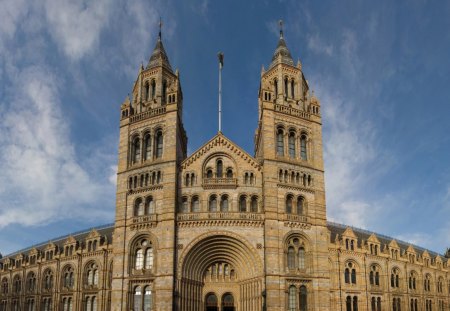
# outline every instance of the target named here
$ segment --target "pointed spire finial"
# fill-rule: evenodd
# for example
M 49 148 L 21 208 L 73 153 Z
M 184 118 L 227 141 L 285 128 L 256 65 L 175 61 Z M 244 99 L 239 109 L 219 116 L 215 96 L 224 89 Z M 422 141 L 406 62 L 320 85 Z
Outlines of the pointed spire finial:
M 161 17 L 160 15 L 159 28 L 159 40 L 161 40 L 161 34 L 162 26 L 162 24 L 163 26 Z
M 280 35 L 280 39 L 284 38 L 283 37 L 283 20 L 280 19 L 279 21 Z

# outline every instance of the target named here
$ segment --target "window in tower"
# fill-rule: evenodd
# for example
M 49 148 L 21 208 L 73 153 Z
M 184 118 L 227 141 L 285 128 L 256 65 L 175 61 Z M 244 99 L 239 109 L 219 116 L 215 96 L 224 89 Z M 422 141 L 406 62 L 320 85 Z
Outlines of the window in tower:
M 296 299 L 297 293 L 296 287 L 293 285 L 292 284 L 289 288 L 289 295 L 288 299 L 289 307 L 289 311 L 293 311 L 297 310 L 297 303 Z
M 289 78 L 285 77 L 284 82 L 284 97 L 287 98 L 288 96 L 288 79 Z
M 147 133 L 144 138 L 144 160 L 147 160 L 151 159 L 151 138 L 150 134 Z
M 212 195 L 209 200 L 209 211 L 212 212 L 217 212 L 217 197 L 214 195 Z
M 155 157 L 157 158 L 161 158 L 163 153 L 163 135 L 161 130 L 158 130 L 156 134 L 156 152 Z
M 291 98 L 294 98 L 295 96 L 294 87 L 295 89 L 294 85 L 295 87 L 294 80 L 291 80 Z
M 151 85 L 151 98 L 154 99 L 156 94 L 156 84 L 155 80 L 152 80 Z
M 182 200 L 182 206 L 181 211 L 182 213 L 186 213 L 189 212 L 188 204 L 188 200 L 187 197 L 183 197 Z
M 150 85 L 148 81 L 145 84 L 144 91 L 145 89 L 143 96 L 144 94 L 144 98 L 146 101 L 150 100 Z
M 217 165 L 216 169 L 217 167 L 216 175 L 217 173 L 216 177 L 218 178 L 222 178 L 223 176 L 223 164 L 222 160 L 218 160 L 216 164 Z
M 222 195 L 220 205 L 221 212 L 228 212 L 229 207 L 228 206 L 229 202 L 228 204 L 228 196 L 226 195 Z
M 140 151 L 141 153 L 140 146 L 140 141 L 139 137 L 135 137 L 132 144 L 132 163 L 136 163 L 140 161 Z
M 246 202 L 246 196 L 241 196 L 239 202 L 239 208 L 240 212 L 245 212 L 247 211 Z
M 275 78 L 274 82 L 274 86 L 275 98 L 278 98 L 278 82 Z
M 297 205 L 297 214 L 299 215 L 303 215 L 304 213 L 304 199 L 301 195 L 299 198 L 298 196 Z
M 298 265 L 299 269 L 305 269 L 305 251 L 304 247 L 300 247 L 298 251 Z
M 192 207 L 192 212 L 199 212 L 200 210 L 199 202 L 199 198 L 196 196 L 195 195 L 192 199 L 191 203 Z
M 163 81 L 162 92 L 162 103 L 166 103 L 167 89 L 167 81 L 165 80 Z
M 144 205 L 141 198 L 137 198 L 134 205 L 134 216 L 143 216 L 144 214 Z
M 301 134 L 300 141 L 300 145 L 301 159 L 303 160 L 307 160 L 307 138 L 306 134 Z
M 306 286 L 302 285 L 300 288 L 299 303 L 300 301 L 300 311 L 307 311 L 307 290 Z
M 290 195 L 288 195 L 286 199 L 286 213 L 288 214 L 292 214 L 292 207 L 293 197 Z
M 135 257 L 135 269 L 137 270 L 141 270 L 143 267 L 144 256 L 143 255 L 143 250 L 139 248 L 139 249 L 136 250 Z
M 137 286 L 134 291 L 134 310 L 141 310 L 142 308 L 142 294 L 141 287 L 139 286 Z
M 251 200 L 251 204 L 250 209 L 251 207 L 251 212 L 255 213 L 258 212 L 258 198 L 255 196 L 253 196 Z
M 278 129 L 277 134 L 277 155 L 282 156 L 284 156 L 284 134 L 282 129 Z
M 295 158 L 295 133 L 290 131 L 288 140 L 289 150 L 289 155 L 291 158 Z
M 146 198 L 145 210 L 145 214 L 147 215 L 154 214 L 155 212 L 155 202 L 151 196 L 150 196 Z

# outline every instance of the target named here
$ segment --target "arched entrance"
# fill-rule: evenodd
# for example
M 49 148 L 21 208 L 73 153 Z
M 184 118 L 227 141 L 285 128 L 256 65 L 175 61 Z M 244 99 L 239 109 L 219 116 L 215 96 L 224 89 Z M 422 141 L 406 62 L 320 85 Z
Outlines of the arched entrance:
M 218 301 L 217 296 L 213 293 L 208 293 L 205 298 L 205 310 L 208 311 L 219 311 L 218 306 Z
M 234 298 L 232 294 L 231 293 L 227 293 L 222 296 L 222 311 L 234 311 L 235 309 L 234 302 Z
M 180 311 L 202 311 L 206 310 L 229 311 L 239 310 L 244 311 L 261 310 L 262 306 L 263 280 L 261 259 L 254 248 L 247 243 L 245 239 L 229 232 L 219 232 L 214 234 L 207 234 L 199 238 L 190 244 L 180 258 L 178 273 L 178 305 Z M 217 305 L 214 305 L 214 296 L 217 300 Z

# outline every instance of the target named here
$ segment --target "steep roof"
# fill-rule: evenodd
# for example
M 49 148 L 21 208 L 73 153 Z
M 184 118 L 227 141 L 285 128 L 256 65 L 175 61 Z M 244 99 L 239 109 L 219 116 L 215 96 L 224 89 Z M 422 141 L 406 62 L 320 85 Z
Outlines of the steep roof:
M 287 46 L 283 36 L 283 31 L 281 29 L 280 33 L 280 36 L 277 47 L 274 52 L 272 59 L 272 61 L 269 68 L 271 68 L 280 63 L 286 64 L 292 66 L 294 66 L 294 62 L 292 58 L 291 54 Z
M 158 67 L 162 67 L 161 66 L 165 68 L 171 72 L 173 72 L 166 52 L 164 48 L 163 43 L 161 37 L 161 32 L 160 30 L 159 34 L 155 47 L 149 60 L 148 64 L 146 68 L 149 69 Z

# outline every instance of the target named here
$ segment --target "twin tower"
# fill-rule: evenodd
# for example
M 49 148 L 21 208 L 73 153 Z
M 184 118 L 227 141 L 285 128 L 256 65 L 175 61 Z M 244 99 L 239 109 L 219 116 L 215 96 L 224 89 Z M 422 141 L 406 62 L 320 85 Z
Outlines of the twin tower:
M 178 71 L 173 71 L 159 34 L 155 48 L 146 67 L 141 66 L 130 97 L 121 105 L 120 134 L 116 213 L 113 241 L 113 256 L 111 310 L 288 310 L 329 310 L 329 272 L 328 255 L 329 235 L 326 219 L 320 102 L 311 94 L 300 63 L 295 64 L 280 31 L 280 37 L 269 67 L 262 71 L 258 100 L 258 122 L 255 137 L 254 156 L 247 153 L 220 132 L 191 155 L 187 156 L 187 136 L 183 124 L 183 95 Z

